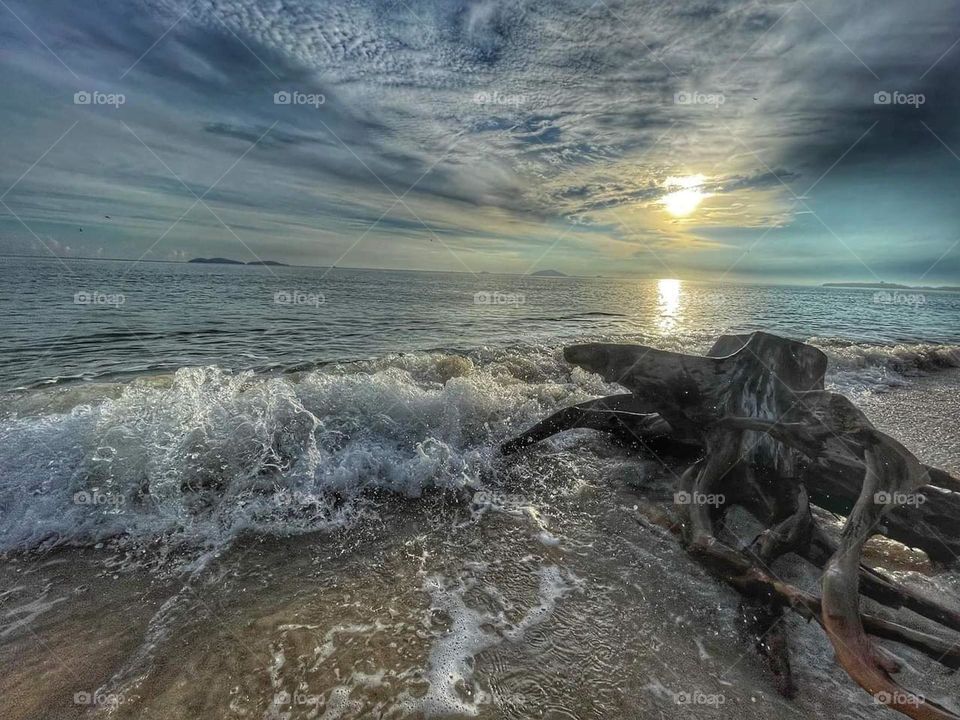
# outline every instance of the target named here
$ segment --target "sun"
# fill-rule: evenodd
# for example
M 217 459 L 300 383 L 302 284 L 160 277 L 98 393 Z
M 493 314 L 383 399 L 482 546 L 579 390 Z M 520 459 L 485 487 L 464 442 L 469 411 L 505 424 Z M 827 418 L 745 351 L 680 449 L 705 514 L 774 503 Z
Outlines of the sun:
M 701 191 L 693 189 L 688 190 L 681 190 L 670 193 L 661 198 L 661 201 L 668 213 L 676 217 L 683 217 L 688 216 L 694 212 L 705 196 Z
M 710 195 L 702 190 L 705 178 L 702 174 L 682 177 L 669 177 L 664 183 L 664 188 L 671 191 L 661 197 L 659 201 L 670 215 L 677 217 L 685 217 L 693 213 L 704 199 Z

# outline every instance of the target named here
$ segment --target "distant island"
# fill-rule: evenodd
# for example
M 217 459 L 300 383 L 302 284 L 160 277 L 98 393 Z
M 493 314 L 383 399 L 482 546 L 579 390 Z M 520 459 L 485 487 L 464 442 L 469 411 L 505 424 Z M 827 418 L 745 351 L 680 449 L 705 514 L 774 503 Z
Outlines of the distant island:
M 567 275 L 559 271 L 551 269 L 547 269 L 530 273 L 531 276 L 544 277 L 570 277 Z
M 939 291 L 960 292 L 960 286 L 912 286 L 900 284 L 883 282 L 843 282 L 823 283 L 821 287 L 848 288 L 863 288 L 893 290 L 918 290 Z
M 282 262 L 270 260 L 259 260 L 246 263 L 228 258 L 215 257 L 213 258 L 198 258 L 190 259 L 187 263 L 210 264 L 248 265 L 279 266 L 288 266 L 288 264 Z

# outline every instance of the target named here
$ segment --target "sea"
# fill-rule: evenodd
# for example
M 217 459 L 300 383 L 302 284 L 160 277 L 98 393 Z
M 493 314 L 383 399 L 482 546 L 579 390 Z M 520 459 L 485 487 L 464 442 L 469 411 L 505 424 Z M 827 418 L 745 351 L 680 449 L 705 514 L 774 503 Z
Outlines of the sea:
M 589 431 L 568 431 L 510 459 L 497 454 L 497 445 L 564 406 L 624 390 L 563 361 L 563 346 L 584 341 L 635 343 L 701 354 L 722 334 L 763 330 L 814 344 L 829 356 L 828 388 L 848 395 L 880 426 L 928 462 L 960 475 L 960 293 L 924 289 L 850 288 L 627 279 L 42 258 L 0 258 L 0 714 L 5 718 L 541 718 L 740 717 L 744 718 L 895 717 L 840 672 L 818 626 L 788 618 L 799 697 L 782 699 L 749 640 L 738 632 L 738 597 L 687 556 L 670 535 L 643 521 L 640 506 L 669 505 L 680 464 L 630 452 Z M 902 547 L 879 543 L 874 554 L 897 579 L 960 608 L 960 575 Z M 958 680 L 910 649 L 888 644 L 904 666 L 899 681 L 960 712 Z M 784 559 L 783 578 L 815 591 L 817 573 Z

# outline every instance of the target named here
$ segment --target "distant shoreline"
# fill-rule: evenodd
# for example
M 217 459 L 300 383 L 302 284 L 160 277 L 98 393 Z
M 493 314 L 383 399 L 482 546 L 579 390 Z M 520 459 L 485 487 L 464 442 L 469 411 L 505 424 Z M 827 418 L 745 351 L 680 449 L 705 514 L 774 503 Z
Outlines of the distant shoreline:
M 276 261 L 256 261 L 246 262 L 223 258 L 194 258 L 187 260 L 120 258 L 114 257 L 70 256 L 12 254 L 0 254 L 0 259 L 29 259 L 75 261 L 98 261 L 140 263 L 158 263 L 204 265 L 219 265 L 243 267 L 284 267 L 326 270 L 343 270 L 381 272 L 428 273 L 445 274 L 458 274 L 495 277 L 500 276 L 542 278 L 573 279 L 653 280 L 657 278 L 598 275 L 570 275 L 553 270 L 520 273 L 497 271 L 488 271 L 440 270 L 413 268 L 364 267 L 341 265 L 306 265 L 287 263 Z M 686 282 L 704 282 L 699 280 L 690 280 Z
M 524 273 L 477 271 L 416 269 L 402 268 L 313 265 L 305 265 L 267 261 L 252 261 L 248 263 L 240 261 L 210 262 L 218 258 L 212 258 L 197 262 L 200 258 L 188 260 L 146 259 L 106 257 L 10 254 L 0 254 L 0 259 L 27 259 L 71 261 L 100 261 L 134 263 L 160 263 L 192 265 L 220 264 L 241 267 L 284 267 L 323 270 L 346 270 L 357 271 L 473 275 L 485 277 L 505 276 L 550 279 L 636 281 L 658 280 L 663 278 L 607 275 L 580 275 L 552 274 L 557 271 L 539 271 Z M 815 287 L 831 289 L 844 289 L 907 290 L 936 292 L 960 292 L 960 286 L 912 286 L 894 283 L 832 282 L 801 281 L 785 282 L 750 280 L 727 282 L 699 279 L 681 279 L 682 283 L 701 284 L 724 284 L 750 286 L 791 287 Z
M 950 292 L 960 292 L 960 286 L 915 286 L 892 283 L 881 282 L 874 283 L 854 282 L 837 283 L 839 282 L 822 283 L 821 287 L 828 288 L 842 288 L 865 289 L 890 290 L 920 290 Z

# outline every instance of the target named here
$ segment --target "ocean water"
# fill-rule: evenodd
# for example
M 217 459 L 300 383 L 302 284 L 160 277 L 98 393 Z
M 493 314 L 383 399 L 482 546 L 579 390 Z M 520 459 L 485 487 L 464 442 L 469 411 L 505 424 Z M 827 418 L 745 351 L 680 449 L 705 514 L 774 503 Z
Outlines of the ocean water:
M 949 471 L 960 471 L 956 418 L 960 359 L 960 295 L 955 294 L 651 281 L 6 258 L 0 265 L 0 355 L 0 578 L 0 696 L 17 698 L 3 712 L 10 717 L 550 717 L 609 718 L 655 716 L 815 717 L 825 709 L 863 719 L 883 712 L 832 665 L 830 647 L 816 628 L 790 620 L 802 697 L 791 703 L 778 697 L 747 642 L 735 635 L 737 597 L 713 581 L 669 539 L 636 522 L 638 503 L 669 503 L 677 467 L 630 455 L 588 431 L 569 433 L 506 462 L 495 445 L 563 406 L 622 390 L 563 362 L 562 347 L 580 339 L 632 342 L 702 353 L 719 334 L 763 329 L 814 343 L 830 356 L 829 386 L 855 398 L 882 427 Z M 947 703 L 956 703 L 956 681 L 913 652 L 890 646 L 905 662 L 906 682 Z M 932 574 L 921 560 L 904 555 L 896 566 L 903 580 L 953 603 L 960 591 L 957 573 Z M 802 585 L 817 583 L 807 567 L 781 568 Z
M 616 338 L 674 348 L 702 348 L 723 332 L 744 332 L 759 329 L 826 344 L 856 343 L 865 348 L 960 343 L 960 293 L 905 291 L 898 292 L 814 287 L 743 286 L 658 280 L 628 280 L 274 267 L 0 258 L 0 307 L 4 328 L 0 388 L 34 387 L 66 381 L 111 379 L 211 365 L 227 370 L 282 371 L 313 368 L 326 363 L 378 358 L 393 354 L 435 351 L 469 353 L 484 348 L 552 346 L 582 338 Z
M 5 340 L 0 351 L 0 382 L 5 388 L 0 424 L 1 551 L 130 536 L 170 535 L 189 544 L 217 543 L 248 527 L 289 534 L 351 523 L 373 488 L 413 498 L 429 488 L 478 488 L 489 474 L 494 445 L 564 405 L 621 390 L 564 363 L 562 346 L 582 340 L 637 342 L 688 352 L 704 352 L 720 334 L 763 329 L 814 343 L 829 353 L 831 386 L 857 396 L 905 384 L 911 374 L 960 366 L 960 293 L 906 294 L 895 303 L 871 290 L 693 284 L 672 280 L 647 281 L 100 261 L 9 259 L 0 266 Z M 292 492 L 312 508 L 310 513 L 292 512 L 273 495 Z

